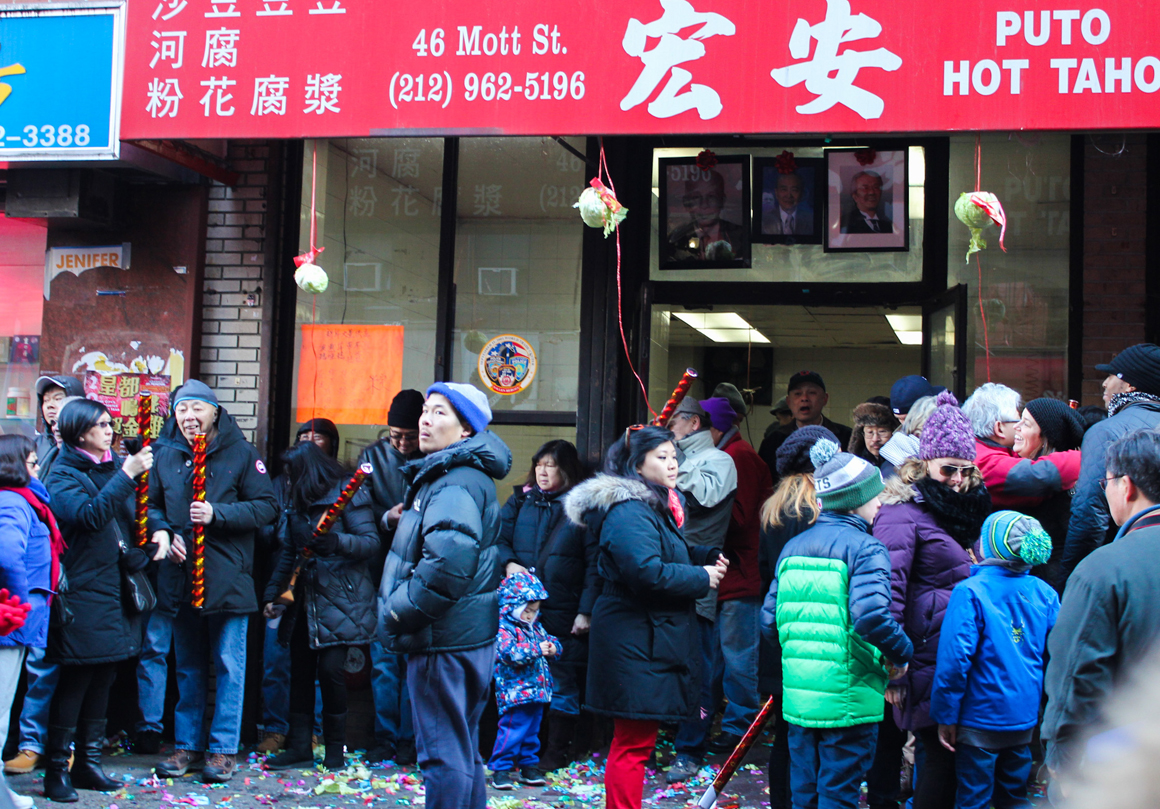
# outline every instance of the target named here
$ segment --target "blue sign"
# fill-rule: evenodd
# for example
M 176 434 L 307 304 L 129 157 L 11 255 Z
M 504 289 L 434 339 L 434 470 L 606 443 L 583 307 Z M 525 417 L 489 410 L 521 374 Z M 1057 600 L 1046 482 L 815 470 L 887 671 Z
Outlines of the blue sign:
M 32 11 L 25 5 L 14 11 L 0 11 L 0 161 L 29 160 L 115 158 L 118 153 L 119 94 L 123 33 L 123 9 L 110 3 L 110 7 L 61 8 L 44 5 Z

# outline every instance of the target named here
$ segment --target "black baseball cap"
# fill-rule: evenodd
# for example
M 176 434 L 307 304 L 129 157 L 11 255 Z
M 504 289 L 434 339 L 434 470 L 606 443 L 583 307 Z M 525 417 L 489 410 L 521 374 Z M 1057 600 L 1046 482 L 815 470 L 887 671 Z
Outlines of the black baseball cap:
M 806 384 L 813 384 L 819 387 L 824 391 L 826 390 L 825 384 L 820 374 L 816 372 L 808 370 L 803 370 L 794 374 L 790 379 L 787 388 L 787 394 L 797 388 Z
M 1095 365 L 1096 370 L 1119 377 L 1140 391 L 1155 395 L 1160 395 L 1160 346 L 1150 343 L 1142 343 L 1128 347 L 1113 358 L 1110 363 Z
M 890 405 L 894 415 L 902 415 L 908 413 L 915 402 L 920 398 L 927 396 L 934 396 L 946 390 L 944 386 L 933 386 L 925 377 L 918 375 L 910 375 L 897 380 L 891 388 Z

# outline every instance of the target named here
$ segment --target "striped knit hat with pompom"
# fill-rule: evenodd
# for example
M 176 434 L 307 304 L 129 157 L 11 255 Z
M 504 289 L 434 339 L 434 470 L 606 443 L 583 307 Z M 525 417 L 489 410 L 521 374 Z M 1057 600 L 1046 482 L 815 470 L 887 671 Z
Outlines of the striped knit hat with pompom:
M 839 443 L 826 439 L 820 439 L 810 448 L 810 457 L 815 469 L 814 480 L 818 501 L 824 511 L 853 511 L 870 501 L 883 491 L 884 485 L 878 469 L 864 460 L 849 453 L 841 452 Z
M 1015 511 L 1000 510 L 987 517 L 982 527 L 980 541 L 985 564 L 996 564 L 1005 566 L 1017 571 L 1025 571 L 1034 566 L 1045 564 L 1050 558 L 1052 550 L 1052 541 L 1038 520 Z

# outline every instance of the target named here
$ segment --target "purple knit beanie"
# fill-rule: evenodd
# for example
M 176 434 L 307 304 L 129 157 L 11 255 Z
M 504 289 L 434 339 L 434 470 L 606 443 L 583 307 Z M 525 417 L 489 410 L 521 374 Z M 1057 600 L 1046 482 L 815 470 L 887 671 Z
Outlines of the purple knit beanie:
M 976 457 L 976 441 L 974 431 L 971 424 L 960 408 L 958 402 L 952 393 L 945 391 L 936 396 L 936 408 L 923 426 L 918 457 L 923 460 L 939 458 L 954 458 L 973 461 Z

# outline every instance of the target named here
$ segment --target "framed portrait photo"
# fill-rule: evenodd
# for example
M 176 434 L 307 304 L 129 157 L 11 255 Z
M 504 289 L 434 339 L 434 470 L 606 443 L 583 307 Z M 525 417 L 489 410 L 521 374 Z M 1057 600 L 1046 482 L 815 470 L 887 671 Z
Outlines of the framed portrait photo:
M 749 267 L 751 259 L 750 242 L 750 168 L 748 155 L 716 157 L 699 165 L 697 157 L 659 159 L 659 252 L 661 269 L 700 269 Z
M 825 173 L 825 160 L 821 158 L 795 158 L 791 156 L 787 159 L 755 158 L 754 163 L 754 196 L 759 204 L 756 209 L 753 238 L 755 242 L 778 244 L 822 244 L 824 231 L 823 216 L 825 187 L 822 183 Z
M 824 249 L 828 252 L 839 252 L 908 251 L 908 191 L 906 150 L 881 151 L 865 148 L 853 149 L 835 149 L 827 151 L 826 234 Z

